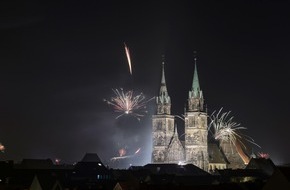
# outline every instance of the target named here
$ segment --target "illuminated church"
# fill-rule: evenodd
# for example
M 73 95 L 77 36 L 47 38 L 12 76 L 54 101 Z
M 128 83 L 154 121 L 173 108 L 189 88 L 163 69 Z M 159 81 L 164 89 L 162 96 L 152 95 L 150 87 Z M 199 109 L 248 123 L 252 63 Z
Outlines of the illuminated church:
M 194 58 L 195 64 L 192 86 L 188 93 L 188 97 L 184 115 L 184 139 L 181 139 L 178 133 L 174 114 L 171 113 L 171 99 L 168 93 L 166 84 L 164 66 L 164 59 L 162 62 L 162 70 L 161 85 L 159 94 L 156 98 L 156 114 L 152 116 L 152 138 L 153 142 L 152 153 L 152 158 L 151 162 L 155 164 L 175 163 L 180 164 L 192 164 L 206 171 L 213 171 L 216 169 L 235 168 L 244 168 L 247 164 L 241 154 L 228 143 L 219 144 L 209 143 L 208 138 L 208 115 L 205 109 L 203 93 L 200 87 L 198 76 L 196 58 Z

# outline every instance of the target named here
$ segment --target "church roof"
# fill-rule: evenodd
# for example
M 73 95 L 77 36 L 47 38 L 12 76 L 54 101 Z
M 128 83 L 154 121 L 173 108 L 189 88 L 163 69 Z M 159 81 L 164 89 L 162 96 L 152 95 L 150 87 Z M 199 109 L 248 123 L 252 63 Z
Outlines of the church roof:
M 213 143 L 208 143 L 208 149 L 209 159 L 209 163 L 216 163 L 227 164 L 226 160 L 225 160 L 224 156 L 221 151 L 218 147 L 218 145 Z

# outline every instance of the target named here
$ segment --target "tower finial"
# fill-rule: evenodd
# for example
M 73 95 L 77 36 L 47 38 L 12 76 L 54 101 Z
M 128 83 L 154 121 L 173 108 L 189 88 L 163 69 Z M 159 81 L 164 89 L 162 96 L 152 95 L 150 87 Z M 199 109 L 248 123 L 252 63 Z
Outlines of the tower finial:
M 193 55 L 194 53 L 194 59 L 196 65 L 197 55 L 197 51 L 194 50 Z

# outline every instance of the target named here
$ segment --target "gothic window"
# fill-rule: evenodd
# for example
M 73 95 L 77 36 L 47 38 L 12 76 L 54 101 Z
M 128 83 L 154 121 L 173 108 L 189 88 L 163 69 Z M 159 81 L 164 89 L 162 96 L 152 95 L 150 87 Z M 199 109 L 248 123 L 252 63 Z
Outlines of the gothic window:
M 199 103 L 199 99 L 196 99 L 195 103 L 196 105 L 196 109 L 199 109 L 200 107 Z
M 171 121 L 168 121 L 168 130 L 171 132 L 173 132 L 173 125 Z
M 163 105 L 159 105 L 158 108 L 158 113 L 163 114 L 164 112 L 164 110 Z
M 202 151 L 198 151 L 198 158 L 197 156 L 198 162 L 198 166 L 201 168 L 203 168 L 203 164 L 204 160 L 203 152 Z
M 197 128 L 202 128 L 201 119 L 201 117 L 199 116 L 197 117 L 196 118 L 196 122 Z
M 164 159 L 165 157 L 163 152 L 161 151 L 159 151 L 158 154 L 158 160 L 159 162 L 164 161 Z
M 157 130 L 162 130 L 162 122 L 157 122 Z
M 156 137 L 156 145 L 159 146 L 164 145 L 164 143 L 165 139 L 163 134 L 158 134 Z
M 154 161 L 158 161 L 159 160 L 158 153 L 157 151 L 154 151 L 153 154 Z
M 162 145 L 162 138 L 163 137 L 159 136 L 157 142 L 158 147 L 159 146 Z
M 196 154 L 196 152 L 192 151 L 191 154 L 191 160 L 195 166 L 196 164 L 197 166 L 197 162 L 198 160 Z
M 193 143 L 199 143 L 200 139 L 200 136 L 199 131 L 197 131 L 193 133 L 192 139 Z
M 205 119 L 202 117 L 200 117 L 200 126 L 203 128 L 207 127 L 205 125 Z
M 169 106 L 166 106 L 165 113 L 166 113 L 170 114 L 170 110 Z
M 205 141 L 204 140 L 204 136 L 202 132 L 201 135 L 201 142 L 204 143 Z
M 189 118 L 189 119 L 188 123 L 189 127 L 194 127 L 194 119 L 193 118 Z
M 185 136 L 186 143 L 191 144 L 192 143 L 192 139 L 190 135 L 186 135 L 186 138 Z

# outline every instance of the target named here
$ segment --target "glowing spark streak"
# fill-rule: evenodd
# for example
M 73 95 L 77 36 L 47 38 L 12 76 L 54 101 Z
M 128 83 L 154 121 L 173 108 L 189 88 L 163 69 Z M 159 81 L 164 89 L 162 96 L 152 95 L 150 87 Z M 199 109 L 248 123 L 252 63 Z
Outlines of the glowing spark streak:
M 116 96 L 111 98 L 111 101 L 105 100 L 103 100 L 109 104 L 109 105 L 113 106 L 115 112 L 118 112 L 123 113 L 115 118 L 117 119 L 125 114 L 129 114 L 135 117 L 139 120 L 141 119 L 139 117 L 146 115 L 139 112 L 142 112 L 147 113 L 146 108 L 146 104 L 150 101 L 154 99 L 154 97 L 148 100 L 146 100 L 144 95 L 142 93 L 138 95 L 134 96 L 132 90 L 126 92 L 125 93 L 121 87 L 120 91 L 117 89 L 113 90 Z
M 130 72 L 131 76 L 132 74 L 132 70 L 131 61 L 129 49 L 125 43 L 124 42 L 126 56 L 127 58 Z
M 140 152 L 141 148 L 138 148 L 136 152 L 133 154 L 136 154 Z
M 138 148 L 135 152 L 134 154 L 126 156 L 123 156 L 113 157 L 109 160 L 114 161 L 124 159 L 129 158 L 134 156 L 140 152 L 141 148 Z
M 111 161 L 113 161 L 127 158 L 132 157 L 132 155 L 128 155 L 130 156 L 123 156 L 115 157 L 111 158 Z
M 235 144 L 236 149 L 238 153 L 242 159 L 245 164 L 248 164 L 250 160 L 250 158 L 246 155 L 241 146 L 239 141 L 236 141 Z

